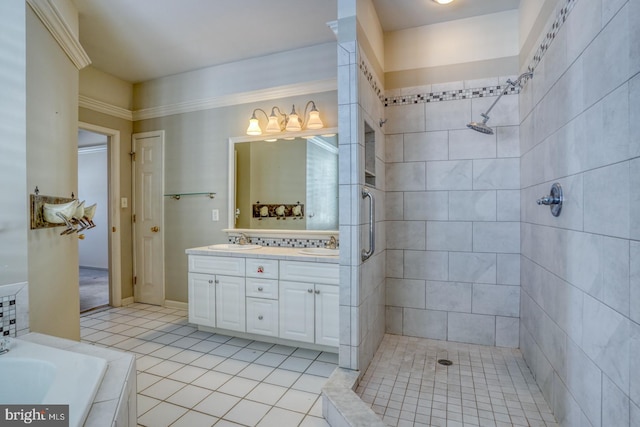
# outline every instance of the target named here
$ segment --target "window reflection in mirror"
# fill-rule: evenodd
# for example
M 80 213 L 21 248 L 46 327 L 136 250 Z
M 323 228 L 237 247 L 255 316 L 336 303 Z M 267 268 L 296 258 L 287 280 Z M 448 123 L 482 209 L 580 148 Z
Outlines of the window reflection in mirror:
M 299 137 L 290 140 L 235 142 L 230 145 L 234 150 L 235 176 L 235 197 L 229 197 L 232 204 L 235 198 L 235 222 L 232 228 L 243 229 L 282 230 L 338 230 L 338 139 L 336 134 Z

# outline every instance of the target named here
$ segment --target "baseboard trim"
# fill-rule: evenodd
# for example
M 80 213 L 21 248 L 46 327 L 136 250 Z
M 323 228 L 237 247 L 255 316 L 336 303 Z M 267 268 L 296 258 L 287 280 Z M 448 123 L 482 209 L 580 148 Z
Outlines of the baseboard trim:
M 134 297 L 126 297 L 128 298 L 123 298 L 121 301 L 121 306 L 125 306 L 130 305 L 134 303 Z
M 169 300 L 165 300 L 164 305 L 165 307 L 179 309 L 188 310 L 188 303 L 184 302 Z

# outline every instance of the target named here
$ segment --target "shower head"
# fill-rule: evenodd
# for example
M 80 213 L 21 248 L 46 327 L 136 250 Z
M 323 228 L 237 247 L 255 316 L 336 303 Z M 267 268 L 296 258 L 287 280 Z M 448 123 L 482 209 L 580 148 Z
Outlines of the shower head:
M 533 72 L 528 71 L 522 74 L 517 78 L 515 82 L 510 79 L 507 80 L 507 86 L 500 94 L 486 112 L 481 114 L 483 118 L 482 122 L 478 123 L 473 121 L 467 124 L 467 127 L 474 130 L 482 133 L 491 135 L 494 133 L 492 128 L 486 125 L 486 124 L 489 119 L 489 113 L 504 94 L 506 94 L 510 87 L 511 86 L 515 87 L 520 86 L 522 81 L 533 77 Z
M 483 122 L 477 123 L 479 122 L 471 122 L 467 124 L 467 127 L 474 130 L 482 133 L 491 135 L 494 133 L 492 128 L 488 126 Z

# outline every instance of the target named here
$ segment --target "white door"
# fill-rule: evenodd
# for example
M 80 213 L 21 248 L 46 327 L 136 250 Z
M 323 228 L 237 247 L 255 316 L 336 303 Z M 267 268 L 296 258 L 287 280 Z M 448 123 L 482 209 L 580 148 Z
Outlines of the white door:
M 163 154 L 164 132 L 159 131 L 133 134 L 134 168 L 134 243 L 136 285 L 134 289 L 135 301 L 149 304 L 160 305 L 164 304 L 164 255 L 163 232 Z
M 309 283 L 280 281 L 280 337 L 283 338 L 306 342 L 314 342 L 314 285 Z
M 315 284 L 315 342 L 318 344 L 328 345 L 338 347 L 339 343 L 339 286 L 325 285 Z
M 189 322 L 200 325 L 215 327 L 215 276 L 206 274 L 194 273 L 188 273 L 188 300 Z
M 227 276 L 216 275 L 216 326 L 220 328 L 244 332 L 246 331 L 245 292 L 245 281 L 244 277 Z

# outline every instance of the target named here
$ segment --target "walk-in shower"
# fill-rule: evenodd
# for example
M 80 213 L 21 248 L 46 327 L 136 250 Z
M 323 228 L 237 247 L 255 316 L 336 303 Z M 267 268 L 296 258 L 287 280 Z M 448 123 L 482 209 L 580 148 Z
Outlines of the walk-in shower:
M 521 86 L 522 81 L 533 77 L 533 72 L 525 72 L 518 77 L 515 82 L 510 79 L 507 80 L 507 85 L 497 98 L 489 108 L 486 112 L 481 114 L 483 118 L 482 122 L 470 122 L 467 126 L 469 128 L 482 133 L 492 135 L 494 132 L 492 128 L 486 125 L 489 118 L 488 114 L 494 107 L 501 97 L 507 93 L 511 86 L 515 87 L 517 86 Z

